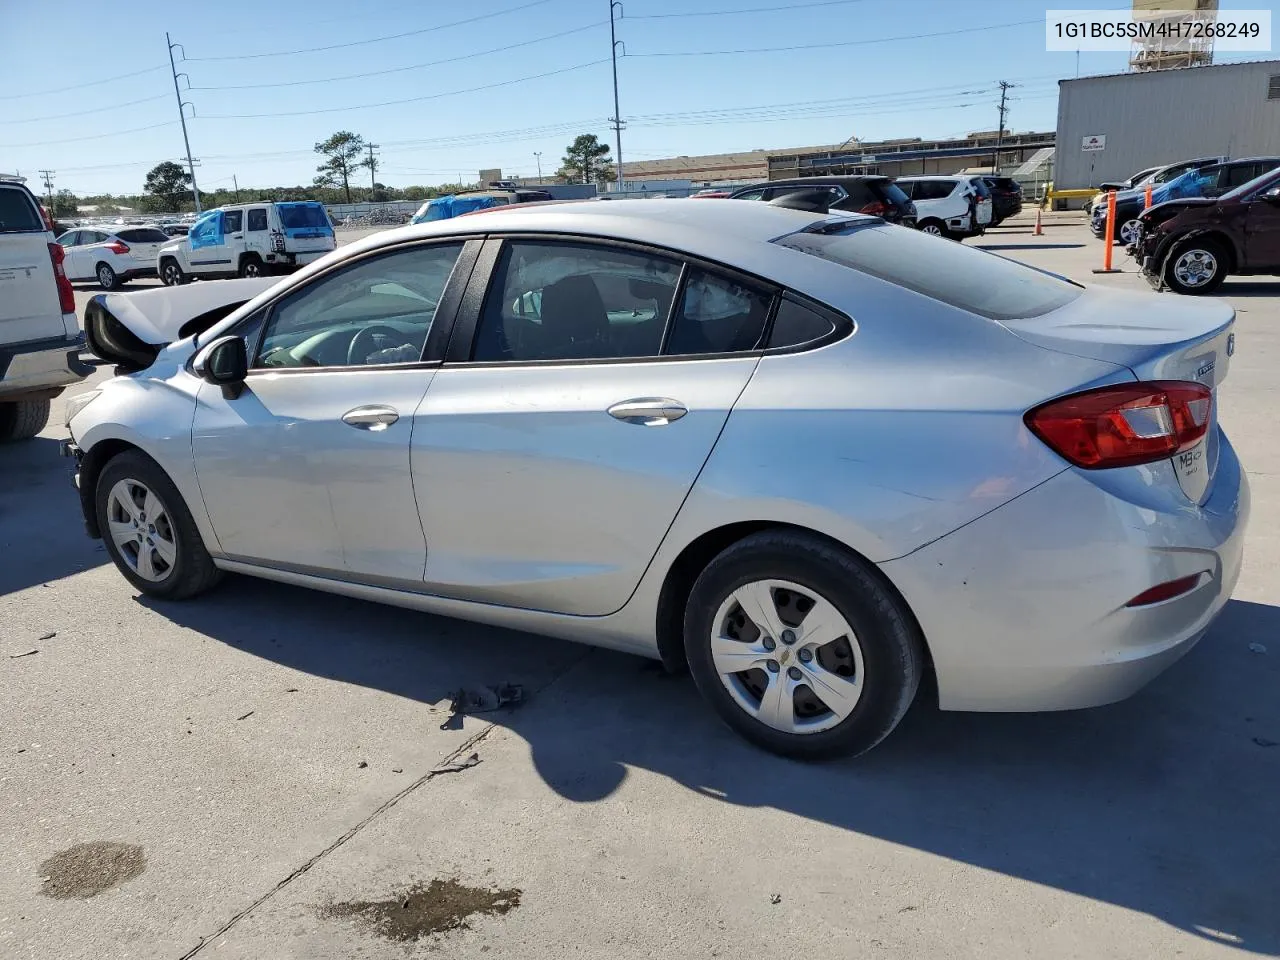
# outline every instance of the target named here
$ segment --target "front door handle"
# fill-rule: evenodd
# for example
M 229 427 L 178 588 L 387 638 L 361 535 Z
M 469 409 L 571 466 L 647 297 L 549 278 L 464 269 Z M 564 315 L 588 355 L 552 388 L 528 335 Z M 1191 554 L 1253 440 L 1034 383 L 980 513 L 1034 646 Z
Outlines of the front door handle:
M 342 421 L 348 425 L 357 428 L 376 432 L 385 430 L 389 426 L 398 421 L 399 415 L 395 409 L 388 406 L 375 405 L 357 407 L 349 411 L 342 416 Z
M 614 418 L 631 424 L 647 426 L 663 426 L 681 418 L 688 413 L 688 408 L 678 401 L 667 398 L 637 398 L 617 403 L 609 407 L 607 412 Z

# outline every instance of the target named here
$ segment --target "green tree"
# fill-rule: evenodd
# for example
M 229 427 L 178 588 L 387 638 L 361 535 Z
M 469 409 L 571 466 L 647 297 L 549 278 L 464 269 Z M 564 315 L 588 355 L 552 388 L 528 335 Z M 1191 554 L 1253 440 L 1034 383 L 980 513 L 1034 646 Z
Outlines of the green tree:
M 608 181 L 614 179 L 614 171 L 610 156 L 610 147 L 593 134 L 578 135 L 567 148 L 557 175 L 563 182 L 588 184 Z
M 314 182 L 316 187 L 341 187 L 345 195 L 345 202 L 351 203 L 350 177 L 357 168 L 367 165 L 367 159 L 362 162 L 361 157 L 366 151 L 366 143 L 362 136 L 346 131 L 339 131 L 324 141 L 315 144 L 314 148 L 316 152 L 326 157 L 325 162 L 316 168 L 318 175 Z
M 151 210 L 172 212 L 179 209 L 185 195 L 190 188 L 192 179 L 190 174 L 178 163 L 171 161 L 165 161 L 158 164 L 147 173 L 144 183 L 144 190 L 150 199 L 144 202 Z
M 60 189 L 53 198 L 53 207 L 50 214 L 55 218 L 74 217 L 78 211 L 78 202 L 76 197 L 70 190 Z

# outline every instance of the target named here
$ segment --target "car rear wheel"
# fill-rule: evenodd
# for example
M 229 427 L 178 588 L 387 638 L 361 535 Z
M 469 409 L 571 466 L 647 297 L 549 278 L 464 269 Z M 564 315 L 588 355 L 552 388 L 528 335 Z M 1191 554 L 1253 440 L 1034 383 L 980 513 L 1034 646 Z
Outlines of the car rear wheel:
M 9 442 L 30 439 L 40 433 L 47 424 L 50 415 L 51 403 L 49 399 L 0 402 L 0 442 Z
M 875 746 L 894 729 L 912 703 L 924 669 L 924 647 L 919 631 L 902 601 L 868 564 L 817 536 L 785 531 L 768 531 L 750 536 L 725 550 L 708 565 L 695 583 L 686 610 L 684 626 L 686 653 L 696 685 L 721 718 L 749 741 L 775 753 L 801 759 L 819 759 L 860 754 Z
M 1164 282 L 1176 293 L 1187 295 L 1202 295 L 1213 291 L 1222 283 L 1227 274 L 1226 252 L 1219 244 L 1211 240 L 1192 239 L 1174 247 L 1166 259 L 1164 270 Z
M 117 275 L 110 265 L 103 263 L 99 263 L 96 268 L 96 277 L 99 284 L 104 290 L 113 290 L 119 286 L 119 281 Z
M 185 283 L 186 279 L 180 267 L 176 261 L 170 259 L 162 262 L 160 269 L 160 279 L 165 286 L 176 286 Z
M 95 492 L 97 520 L 108 552 L 123 575 L 142 593 L 165 599 L 184 599 L 207 591 L 221 579 L 221 571 L 215 567 L 180 493 L 158 464 L 139 451 L 129 451 L 110 460 L 99 474 Z
M 245 278 L 255 278 L 263 276 L 264 270 L 262 262 L 257 256 L 250 255 L 243 258 L 240 265 L 239 272 L 240 277 Z
M 934 219 L 927 219 L 920 222 L 918 229 L 923 233 L 935 236 L 946 237 L 949 235 L 945 226 L 941 221 Z

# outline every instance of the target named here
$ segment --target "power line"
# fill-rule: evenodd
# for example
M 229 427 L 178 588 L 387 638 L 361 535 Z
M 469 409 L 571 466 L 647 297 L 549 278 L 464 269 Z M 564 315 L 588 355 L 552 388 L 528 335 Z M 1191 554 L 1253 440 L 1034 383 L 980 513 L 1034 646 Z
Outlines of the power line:
M 115 131 L 111 133 L 44 141 L 15 144 L 6 144 L 6 148 L 17 148 L 89 141 L 103 139 L 175 125 L 176 121 L 169 121 L 136 128 Z
M 651 53 L 627 54 L 631 57 L 672 57 L 729 55 L 822 49 L 875 44 L 907 40 L 916 40 L 969 33 L 989 31 L 1033 24 L 1041 24 L 1043 20 L 1037 19 L 927 33 L 919 33 L 889 37 L 776 47 L 748 48 L 724 50 L 660 52 Z
M 211 115 L 201 115 L 200 119 L 246 119 L 275 118 L 336 113 L 410 103 L 429 101 L 479 91 L 498 88 L 584 69 L 609 62 L 606 58 L 560 69 L 514 79 L 469 88 L 395 100 L 303 111 L 238 115 L 215 114 Z
M 258 59 L 277 56 L 288 56 L 306 53 L 329 51 L 376 43 L 434 32 L 510 14 L 547 3 L 552 0 L 533 0 L 525 3 L 498 11 L 431 27 L 362 40 L 322 46 L 253 54 L 189 58 L 184 56 L 184 61 L 201 62 Z
M 809 2 L 767 7 L 675 13 L 640 15 L 624 15 L 621 19 L 632 20 L 665 19 L 715 16 L 726 15 L 740 15 L 780 11 L 791 11 L 803 9 L 848 5 L 864 2 L 864 0 L 817 0 L 817 2 Z
M 588 30 L 603 25 L 607 22 L 602 20 L 594 23 L 553 34 L 469 54 L 377 71 L 323 78 L 272 83 L 257 83 L 237 85 L 207 86 L 195 86 L 188 89 L 199 91 L 254 89 L 286 87 L 326 83 L 381 76 L 467 60 L 560 38 Z
M 65 92 L 103 84 L 142 75 L 164 69 L 166 65 L 162 64 L 129 73 L 110 77 L 99 78 L 88 82 L 60 88 L 56 88 L 19 94 L 12 94 L 0 96 L 0 100 L 6 100 L 21 99 Z
M 106 111 L 120 109 L 165 98 L 167 93 L 91 109 L 60 114 L 14 120 L 0 120 L 0 124 L 19 124 L 30 123 L 61 119 L 99 113 Z

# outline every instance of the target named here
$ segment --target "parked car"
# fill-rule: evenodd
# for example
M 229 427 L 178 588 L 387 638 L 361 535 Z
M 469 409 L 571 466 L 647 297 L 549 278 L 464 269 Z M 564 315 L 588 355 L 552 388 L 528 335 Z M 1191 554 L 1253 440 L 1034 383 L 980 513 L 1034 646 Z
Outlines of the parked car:
M 241 280 L 95 297 L 85 315 L 90 343 L 123 372 L 72 403 L 68 423 L 85 521 L 134 590 L 170 601 L 205 593 L 226 570 L 628 651 L 688 669 L 714 711 L 748 739 L 779 753 L 809 758 L 869 750 L 901 720 L 927 670 L 944 709 L 1013 711 L 1086 707 L 1127 697 L 1192 647 L 1227 601 L 1239 573 L 1249 495 L 1242 468 L 1214 413 L 1215 389 L 1227 374 L 1234 313 L 1221 302 L 1158 302 L 1136 292 L 1087 288 L 1034 268 L 863 216 L 799 212 L 761 203 L 671 201 L 513 205 L 473 220 L 453 219 L 365 237 L 282 281 Z
M 1153 203 L 1186 195 L 1195 195 L 1199 180 L 1186 174 L 1226 162 L 1226 157 L 1216 157 L 1186 161 L 1161 168 L 1138 188 L 1117 193 L 1117 228 L 1114 234 L 1115 242 L 1129 244 L 1132 240 L 1137 218 L 1145 203 L 1145 186 L 1149 183 L 1153 189 Z M 1093 207 L 1090 213 L 1090 227 L 1096 239 L 1104 239 L 1107 219 L 1107 199 L 1104 193 L 1101 201 Z M 1164 186 L 1170 188 L 1159 193 Z
M 993 208 L 990 226 L 997 226 L 1006 219 L 1022 212 L 1022 186 L 1011 177 L 994 175 L 985 175 L 980 178 L 987 186 L 991 195 Z
M 812 203 L 811 210 L 823 205 L 828 209 L 877 216 L 891 223 L 912 227 L 916 225 L 916 209 L 908 197 L 891 178 L 875 175 L 857 176 L 807 177 L 787 180 L 780 180 L 737 188 L 729 194 L 730 199 L 777 201 L 789 195 L 802 194 Z
M 971 177 L 955 175 L 899 177 L 895 182 L 914 203 L 917 214 L 917 226 L 922 232 L 958 240 L 981 234 L 991 219 L 991 203 L 988 191 L 984 210 L 980 189 L 974 185 Z
M 409 221 L 414 224 L 447 219 L 476 211 L 513 204 L 550 201 L 554 198 L 548 191 L 529 189 L 491 189 L 449 195 L 426 201 Z
M 190 230 L 190 223 L 176 222 L 167 222 L 159 224 L 159 229 L 163 231 L 168 237 L 177 237 L 186 236 Z
M 1229 161 L 1189 171 L 1174 179 L 1152 188 L 1152 205 L 1178 199 L 1201 197 L 1218 197 L 1232 189 L 1280 166 L 1280 157 L 1259 157 Z M 1117 222 L 1121 224 L 1116 240 L 1127 245 L 1132 244 L 1136 238 L 1139 224 L 1138 219 L 1145 206 L 1145 188 L 1139 192 L 1125 194 L 1124 199 L 1117 195 Z M 1096 237 L 1102 238 L 1105 234 L 1106 210 L 1105 205 L 1093 214 L 1098 225 L 1092 226 Z
M 1153 206 L 1140 215 L 1137 237 L 1131 251 L 1140 264 L 1144 275 L 1156 290 L 1170 289 L 1181 294 L 1206 294 L 1215 290 L 1228 275 L 1280 274 L 1280 169 L 1274 169 L 1216 198 L 1205 197 L 1176 200 Z
M 32 438 L 47 426 L 51 402 L 66 386 L 82 381 L 93 368 L 78 359 L 84 342 L 76 315 L 74 293 L 64 270 L 65 255 L 33 194 L 18 176 L 0 176 L 0 442 Z
M 175 286 L 193 279 L 210 279 L 232 277 L 251 277 L 290 272 L 319 258 L 337 247 L 333 227 L 324 205 L 313 201 L 261 202 L 226 206 L 204 213 L 191 227 L 187 235 L 170 241 L 160 249 L 158 267 L 161 280 L 166 286 Z
M 728 198 L 732 196 L 732 189 L 707 188 L 698 191 L 690 196 L 693 198 Z
M 160 248 L 170 241 L 170 237 L 157 227 L 127 227 L 110 231 L 98 228 L 78 228 L 63 234 L 56 240 L 65 250 L 64 270 L 70 280 L 79 282 L 96 281 L 102 288 L 110 290 L 132 279 L 157 276 L 157 259 Z
M 1099 187 L 1099 192 L 1085 202 L 1084 207 L 1086 214 L 1090 214 L 1097 205 L 1106 203 L 1107 193 L 1114 188 L 1118 192 L 1134 189 L 1143 186 L 1154 174 L 1163 169 L 1162 165 L 1146 168 L 1131 176 L 1122 180 L 1102 183 Z

